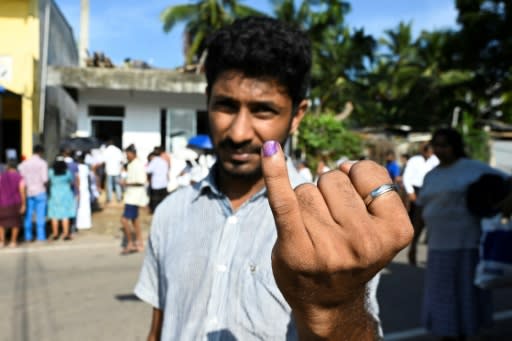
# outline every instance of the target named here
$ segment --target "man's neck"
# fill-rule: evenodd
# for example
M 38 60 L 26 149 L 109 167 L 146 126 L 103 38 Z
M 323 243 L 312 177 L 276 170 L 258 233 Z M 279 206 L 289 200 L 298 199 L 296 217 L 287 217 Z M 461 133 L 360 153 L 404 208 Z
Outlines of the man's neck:
M 263 177 L 248 178 L 231 176 L 218 168 L 217 169 L 215 180 L 220 191 L 228 197 L 231 203 L 233 210 L 235 211 L 254 195 L 264 188 L 265 184 L 264 183 Z

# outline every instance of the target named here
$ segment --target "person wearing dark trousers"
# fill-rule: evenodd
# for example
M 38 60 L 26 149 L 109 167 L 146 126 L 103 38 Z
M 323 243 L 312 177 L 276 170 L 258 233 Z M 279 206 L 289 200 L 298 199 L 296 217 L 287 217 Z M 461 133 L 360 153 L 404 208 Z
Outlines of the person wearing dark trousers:
M 153 155 L 146 169 L 146 171 L 148 174 L 150 186 L 149 187 L 150 202 L 149 205 L 150 211 L 152 214 L 160 202 L 168 195 L 167 187 L 168 183 L 169 164 L 161 155 L 161 151 L 158 147 L 153 151 Z
M 402 178 L 403 183 L 409 202 L 409 215 L 412 220 L 415 215 L 416 207 L 416 200 L 423 185 L 423 182 L 425 175 L 439 164 L 439 159 L 433 153 L 432 145 L 430 143 L 426 143 L 421 146 L 421 153 L 412 157 L 407 161 Z

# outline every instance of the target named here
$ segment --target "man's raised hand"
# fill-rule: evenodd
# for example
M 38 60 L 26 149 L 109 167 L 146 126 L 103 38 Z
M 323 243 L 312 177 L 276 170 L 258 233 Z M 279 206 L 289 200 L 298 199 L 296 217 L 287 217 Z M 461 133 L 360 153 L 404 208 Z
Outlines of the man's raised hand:
M 408 245 L 413 235 L 411 223 L 399 196 L 393 190 L 377 198 L 367 207 L 362 200 L 373 190 L 391 181 L 386 170 L 372 161 L 363 161 L 353 164 L 347 163 L 342 166 L 342 171 L 333 171 L 323 174 L 316 185 L 304 184 L 293 190 L 289 181 L 284 154 L 276 141 L 267 141 L 262 148 L 262 166 L 270 204 L 276 224 L 278 237 L 273 250 L 272 259 L 273 270 L 277 285 L 291 307 L 302 339 L 371 340 L 375 338 L 374 324 L 365 307 L 366 283 L 380 270 L 389 263 L 398 252 Z

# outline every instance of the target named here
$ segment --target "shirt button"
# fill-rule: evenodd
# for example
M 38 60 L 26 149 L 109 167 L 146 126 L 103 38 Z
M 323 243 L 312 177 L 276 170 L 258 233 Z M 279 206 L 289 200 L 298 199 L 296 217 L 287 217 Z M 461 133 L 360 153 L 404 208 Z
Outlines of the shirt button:
M 227 223 L 230 224 L 236 224 L 238 220 L 239 219 L 235 216 L 230 216 L 229 218 L 228 216 Z
M 255 272 L 256 270 L 256 265 L 254 264 L 250 264 L 250 266 L 249 267 L 251 272 Z
M 226 272 L 227 270 L 227 266 L 225 265 L 217 265 L 216 268 L 218 272 Z

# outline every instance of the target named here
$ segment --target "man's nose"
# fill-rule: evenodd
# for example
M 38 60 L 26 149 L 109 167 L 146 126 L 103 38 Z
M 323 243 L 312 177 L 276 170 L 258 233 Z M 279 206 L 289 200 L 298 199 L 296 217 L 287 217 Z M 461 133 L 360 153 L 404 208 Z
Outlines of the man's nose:
M 254 133 L 252 123 L 252 118 L 250 113 L 247 109 L 241 108 L 239 112 L 234 117 L 230 127 L 229 134 L 231 139 L 236 143 L 241 143 L 252 139 Z

